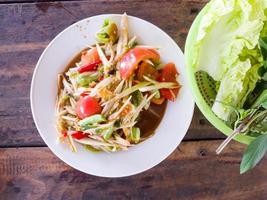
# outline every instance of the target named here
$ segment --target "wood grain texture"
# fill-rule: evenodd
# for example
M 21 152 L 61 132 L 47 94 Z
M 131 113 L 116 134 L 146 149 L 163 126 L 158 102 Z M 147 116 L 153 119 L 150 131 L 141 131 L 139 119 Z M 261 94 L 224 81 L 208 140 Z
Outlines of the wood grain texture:
M 31 114 L 29 98 L 31 78 L 37 60 L 48 43 L 62 30 L 78 20 L 91 16 L 104 13 L 122 13 L 126 11 L 128 14 L 137 16 L 147 20 L 157 25 L 165 31 L 183 48 L 186 36 L 189 28 L 195 16 L 203 6 L 206 0 L 199 1 L 193 0 L 169 1 L 147 1 L 139 0 L 123 1 L 113 0 L 109 1 L 105 0 L 93 0 L 91 1 L 51 2 L 4 4 L 0 4 L 0 25 L 1 29 L 0 46 L 0 117 L 1 121 L 0 130 L 0 146 L 45 146 L 34 125 Z M 198 110 L 196 109 L 193 121 L 185 140 L 219 138 L 224 138 L 224 136 L 211 126 Z M 149 12 L 144 12 L 144 10 L 149 10 Z
M 8 4 L 21 3 L 19 4 L 26 3 L 42 3 L 49 2 L 47 3 L 56 2 L 63 2 L 70 1 L 75 2 L 75 1 L 79 2 L 84 1 L 88 1 L 88 0 L 0 0 L 0 3 L 4 4 Z M 91 2 L 95 3 L 95 2 L 99 3 L 100 2 L 105 2 L 112 3 L 114 4 L 120 2 L 118 3 L 125 2 L 129 3 L 136 2 L 144 2 L 147 0 L 89 0 Z M 164 2 L 179 3 L 183 2 L 190 3 L 201 3 L 203 4 L 208 2 L 210 0 L 164 0 Z M 162 2 L 162 0 L 153 0 L 153 2 Z
M 233 141 L 223 154 L 219 156 L 215 155 L 214 151 L 221 141 L 200 141 L 198 142 L 185 142 L 163 162 L 150 170 L 135 176 L 113 179 L 105 178 L 101 178 L 85 174 L 73 169 L 62 162 L 51 153 L 48 148 L 24 148 L 0 149 L 0 200 L 11 199 L 13 200 L 69 199 L 67 200 L 86 199 L 151 199 L 208 200 L 223 200 L 227 199 L 236 200 L 265 200 L 267 197 L 267 184 L 266 180 L 267 172 L 264 167 L 267 163 L 266 159 L 252 171 L 242 176 L 239 173 L 239 168 L 241 153 L 244 149 L 244 146 Z
M 239 165 L 245 146 L 232 141 L 220 157 L 214 154 L 215 150 L 225 137 L 213 128 L 196 107 L 190 128 L 182 144 L 164 161 L 154 168 L 138 175 L 124 178 L 113 179 L 96 177 L 82 173 L 66 165 L 55 156 L 51 152 L 44 144 L 36 129 L 31 115 L 29 98 L 31 78 L 33 71 L 39 57 L 46 46 L 57 34 L 70 25 L 81 19 L 103 13 L 127 13 L 147 20 L 160 27 L 172 37 L 183 50 L 186 37 L 192 22 L 197 14 L 209 0 L 97 0 L 51 1 L 47 0 L 0 0 L 0 121 L 0 200 L 20 200 L 65 199 L 69 200 L 86 199 L 156 199 L 203 200 L 263 200 L 267 199 L 267 183 L 265 179 L 267 172 L 265 168 L 267 161 L 266 157 L 254 170 L 239 176 Z

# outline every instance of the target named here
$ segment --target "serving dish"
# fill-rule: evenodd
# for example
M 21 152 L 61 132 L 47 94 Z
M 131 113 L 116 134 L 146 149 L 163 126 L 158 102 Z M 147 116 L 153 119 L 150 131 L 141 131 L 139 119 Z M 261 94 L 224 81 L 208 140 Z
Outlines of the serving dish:
M 154 136 L 127 151 L 122 151 L 110 154 L 104 153 L 90 153 L 81 146 L 77 146 L 78 151 L 75 153 L 71 152 L 66 146 L 58 144 L 56 140 L 55 113 L 55 103 L 57 92 L 57 75 L 62 72 L 65 67 L 74 56 L 88 45 L 95 43 L 94 35 L 102 25 L 104 19 L 109 18 L 119 24 L 121 15 L 113 14 L 105 14 L 92 17 L 82 20 L 70 26 L 53 39 L 44 51 L 37 64 L 34 72 L 31 87 L 31 107 L 34 120 L 37 128 L 41 136 L 52 152 L 69 165 L 79 170 L 92 175 L 107 177 L 120 177 L 127 176 L 139 173 L 149 169 L 162 161 L 173 152 L 181 141 L 188 129 L 193 115 L 194 104 L 185 75 L 185 66 L 183 53 L 174 41 L 163 31 L 154 25 L 144 20 L 135 17 L 129 16 L 129 32 L 138 36 L 138 40 L 147 45 L 157 45 L 163 47 L 159 50 L 163 61 L 171 61 L 175 63 L 180 74 L 179 81 L 182 86 L 177 102 L 168 104 L 165 115 Z

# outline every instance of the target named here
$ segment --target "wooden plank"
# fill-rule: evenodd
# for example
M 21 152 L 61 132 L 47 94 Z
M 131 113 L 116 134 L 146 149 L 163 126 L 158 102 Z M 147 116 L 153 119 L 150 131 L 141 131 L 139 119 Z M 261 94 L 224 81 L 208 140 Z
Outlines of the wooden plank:
M 189 129 L 184 139 L 186 141 L 191 140 L 210 139 L 225 139 L 226 137 L 226 136 L 212 126 L 210 123 L 203 115 L 197 107 L 196 105 L 192 121 Z
M 14 110 L 9 109 L 7 112 L 12 112 L 7 114 L 5 111 L 0 111 L 1 113 L 0 142 L 0 147 L 11 146 L 39 146 L 37 145 L 43 146 L 45 145 L 43 141 L 39 135 L 36 129 L 31 115 L 29 101 L 28 99 L 25 100 L 21 99 L 19 105 L 16 105 L 17 101 L 9 101 L 5 105 L 12 107 L 15 106 Z M 212 139 L 224 138 L 226 137 L 209 124 L 209 123 L 200 112 L 196 107 L 196 109 L 193 120 L 184 140 Z M 24 108 L 19 108 L 24 104 L 28 106 Z M 15 111 L 16 107 L 19 111 L 17 112 Z
M 26 3 L 48 3 L 59 2 L 70 1 L 68 0 L 0 0 L 0 3 L 5 4 Z M 164 0 L 174 3 L 179 3 L 183 1 L 183 2 L 192 3 L 206 3 L 210 0 Z M 107 2 L 112 3 L 110 2 L 114 3 L 121 2 L 121 0 L 95 0 L 91 0 L 91 2 L 105 2 L 109 1 Z M 136 2 L 144 2 L 144 0 L 123 0 L 129 3 Z M 85 0 L 70 0 L 73 2 L 77 1 L 78 2 L 83 1 L 87 1 Z M 155 0 L 152 2 L 160 2 L 163 0 Z
M 49 41 L 65 28 L 71 24 L 83 18 L 102 13 L 123 13 L 124 11 L 152 22 L 160 27 L 173 37 L 179 45 L 183 48 L 186 36 L 189 28 L 196 14 L 206 2 L 205 0 L 201 1 L 192 0 L 170 1 L 143 1 L 93 0 L 89 2 L 82 1 L 76 2 L 57 2 L 35 3 L 11 4 L 0 4 L 0 25 L 1 29 L 0 46 L 0 115 L 1 122 L 0 131 L 0 146 L 18 146 L 45 145 L 39 135 L 34 125 L 31 115 L 29 97 L 31 78 L 36 62 Z M 223 138 L 224 136 L 214 129 L 207 121 L 198 110 L 196 110 L 192 124 L 186 138 L 188 140 L 211 138 Z M 143 11 L 148 9 L 148 13 Z
M 1 32 L 0 45 L 8 44 L 29 43 L 49 41 L 62 30 L 78 20 L 98 14 L 109 13 L 121 13 L 126 12 L 131 15 L 137 16 L 147 20 L 155 24 L 160 27 L 176 40 L 177 43 L 183 48 L 186 36 L 189 28 L 198 11 L 203 7 L 206 1 L 187 0 L 167 1 L 145 1 L 141 0 L 137 1 L 122 1 L 114 0 L 110 1 L 106 0 L 93 0 L 88 2 L 81 1 L 77 2 L 72 1 L 35 3 L 13 4 L 2 4 L 0 7 L 0 15 L 1 19 L 0 24 L 2 29 Z
M 223 154 L 219 156 L 215 155 L 214 151 L 221 141 L 202 141 L 200 142 L 183 142 L 177 150 L 167 159 L 157 166 L 146 172 L 131 177 L 114 179 L 106 178 L 101 178 L 85 174 L 71 168 L 65 164 L 53 155 L 48 148 L 24 148 L 0 149 L 0 199 L 10 199 L 14 200 L 19 199 L 29 200 L 36 199 L 173 199 L 186 200 L 191 199 L 214 200 L 226 199 L 237 200 L 243 200 L 252 199 L 263 200 L 267 198 L 267 192 L 266 190 L 267 184 L 266 180 L 267 172 L 265 168 L 267 161 L 266 157 L 254 170 L 242 175 L 239 174 L 239 168 L 241 153 L 244 149 L 243 145 L 233 142 L 229 145 Z

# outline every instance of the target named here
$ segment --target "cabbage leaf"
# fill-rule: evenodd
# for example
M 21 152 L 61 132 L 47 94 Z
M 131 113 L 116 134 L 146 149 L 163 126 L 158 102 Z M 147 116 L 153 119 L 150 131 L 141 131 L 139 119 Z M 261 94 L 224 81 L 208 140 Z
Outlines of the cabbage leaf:
M 206 13 L 202 18 L 200 23 L 194 48 L 196 56 L 193 61 L 193 66 L 196 71 L 205 71 L 215 80 L 220 82 L 218 92 L 212 108 L 213 112 L 220 118 L 227 121 L 233 111 L 229 105 L 238 108 L 242 107 L 248 95 L 255 87 L 256 83 L 259 79 L 258 68 L 262 66 L 263 62 L 263 58 L 259 46 L 259 40 L 266 18 L 264 11 L 267 6 L 266 0 L 212 0 Z

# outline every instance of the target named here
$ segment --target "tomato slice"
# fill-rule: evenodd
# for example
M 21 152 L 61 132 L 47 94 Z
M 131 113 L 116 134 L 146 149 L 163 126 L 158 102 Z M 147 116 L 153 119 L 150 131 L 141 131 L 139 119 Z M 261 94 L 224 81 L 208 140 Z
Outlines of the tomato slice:
M 176 79 L 178 72 L 177 71 L 174 63 L 169 63 L 165 65 L 162 71 L 162 73 L 160 79 L 161 82 L 173 82 L 179 84 Z M 169 100 L 174 101 L 176 99 L 179 92 L 179 88 L 175 88 L 173 89 L 160 89 L 160 92 L 163 97 Z
M 144 81 L 144 76 L 146 76 L 152 79 L 156 80 L 159 76 L 159 72 L 150 64 L 146 62 L 142 62 L 139 66 L 138 68 L 137 75 L 137 79 L 140 81 Z
M 76 113 L 79 118 L 83 119 L 89 116 L 96 114 L 101 113 L 102 109 L 96 98 L 88 96 L 83 96 L 85 97 L 80 97 L 79 101 L 77 102 L 76 109 Z
M 156 61 L 160 60 L 160 56 L 155 50 L 146 48 L 137 47 L 132 49 L 124 55 L 120 61 L 119 66 L 120 74 L 123 79 L 126 79 L 130 77 L 134 72 L 138 65 L 142 60 L 149 59 Z
M 94 47 L 93 48 L 87 51 L 83 51 L 82 53 L 81 60 L 81 65 L 83 66 L 98 62 L 102 61 L 101 60 L 97 51 L 97 49 L 98 48 Z
M 177 89 L 160 89 L 160 94 L 166 99 L 167 99 L 171 101 L 175 101 L 176 98 L 178 94 L 179 90 Z

